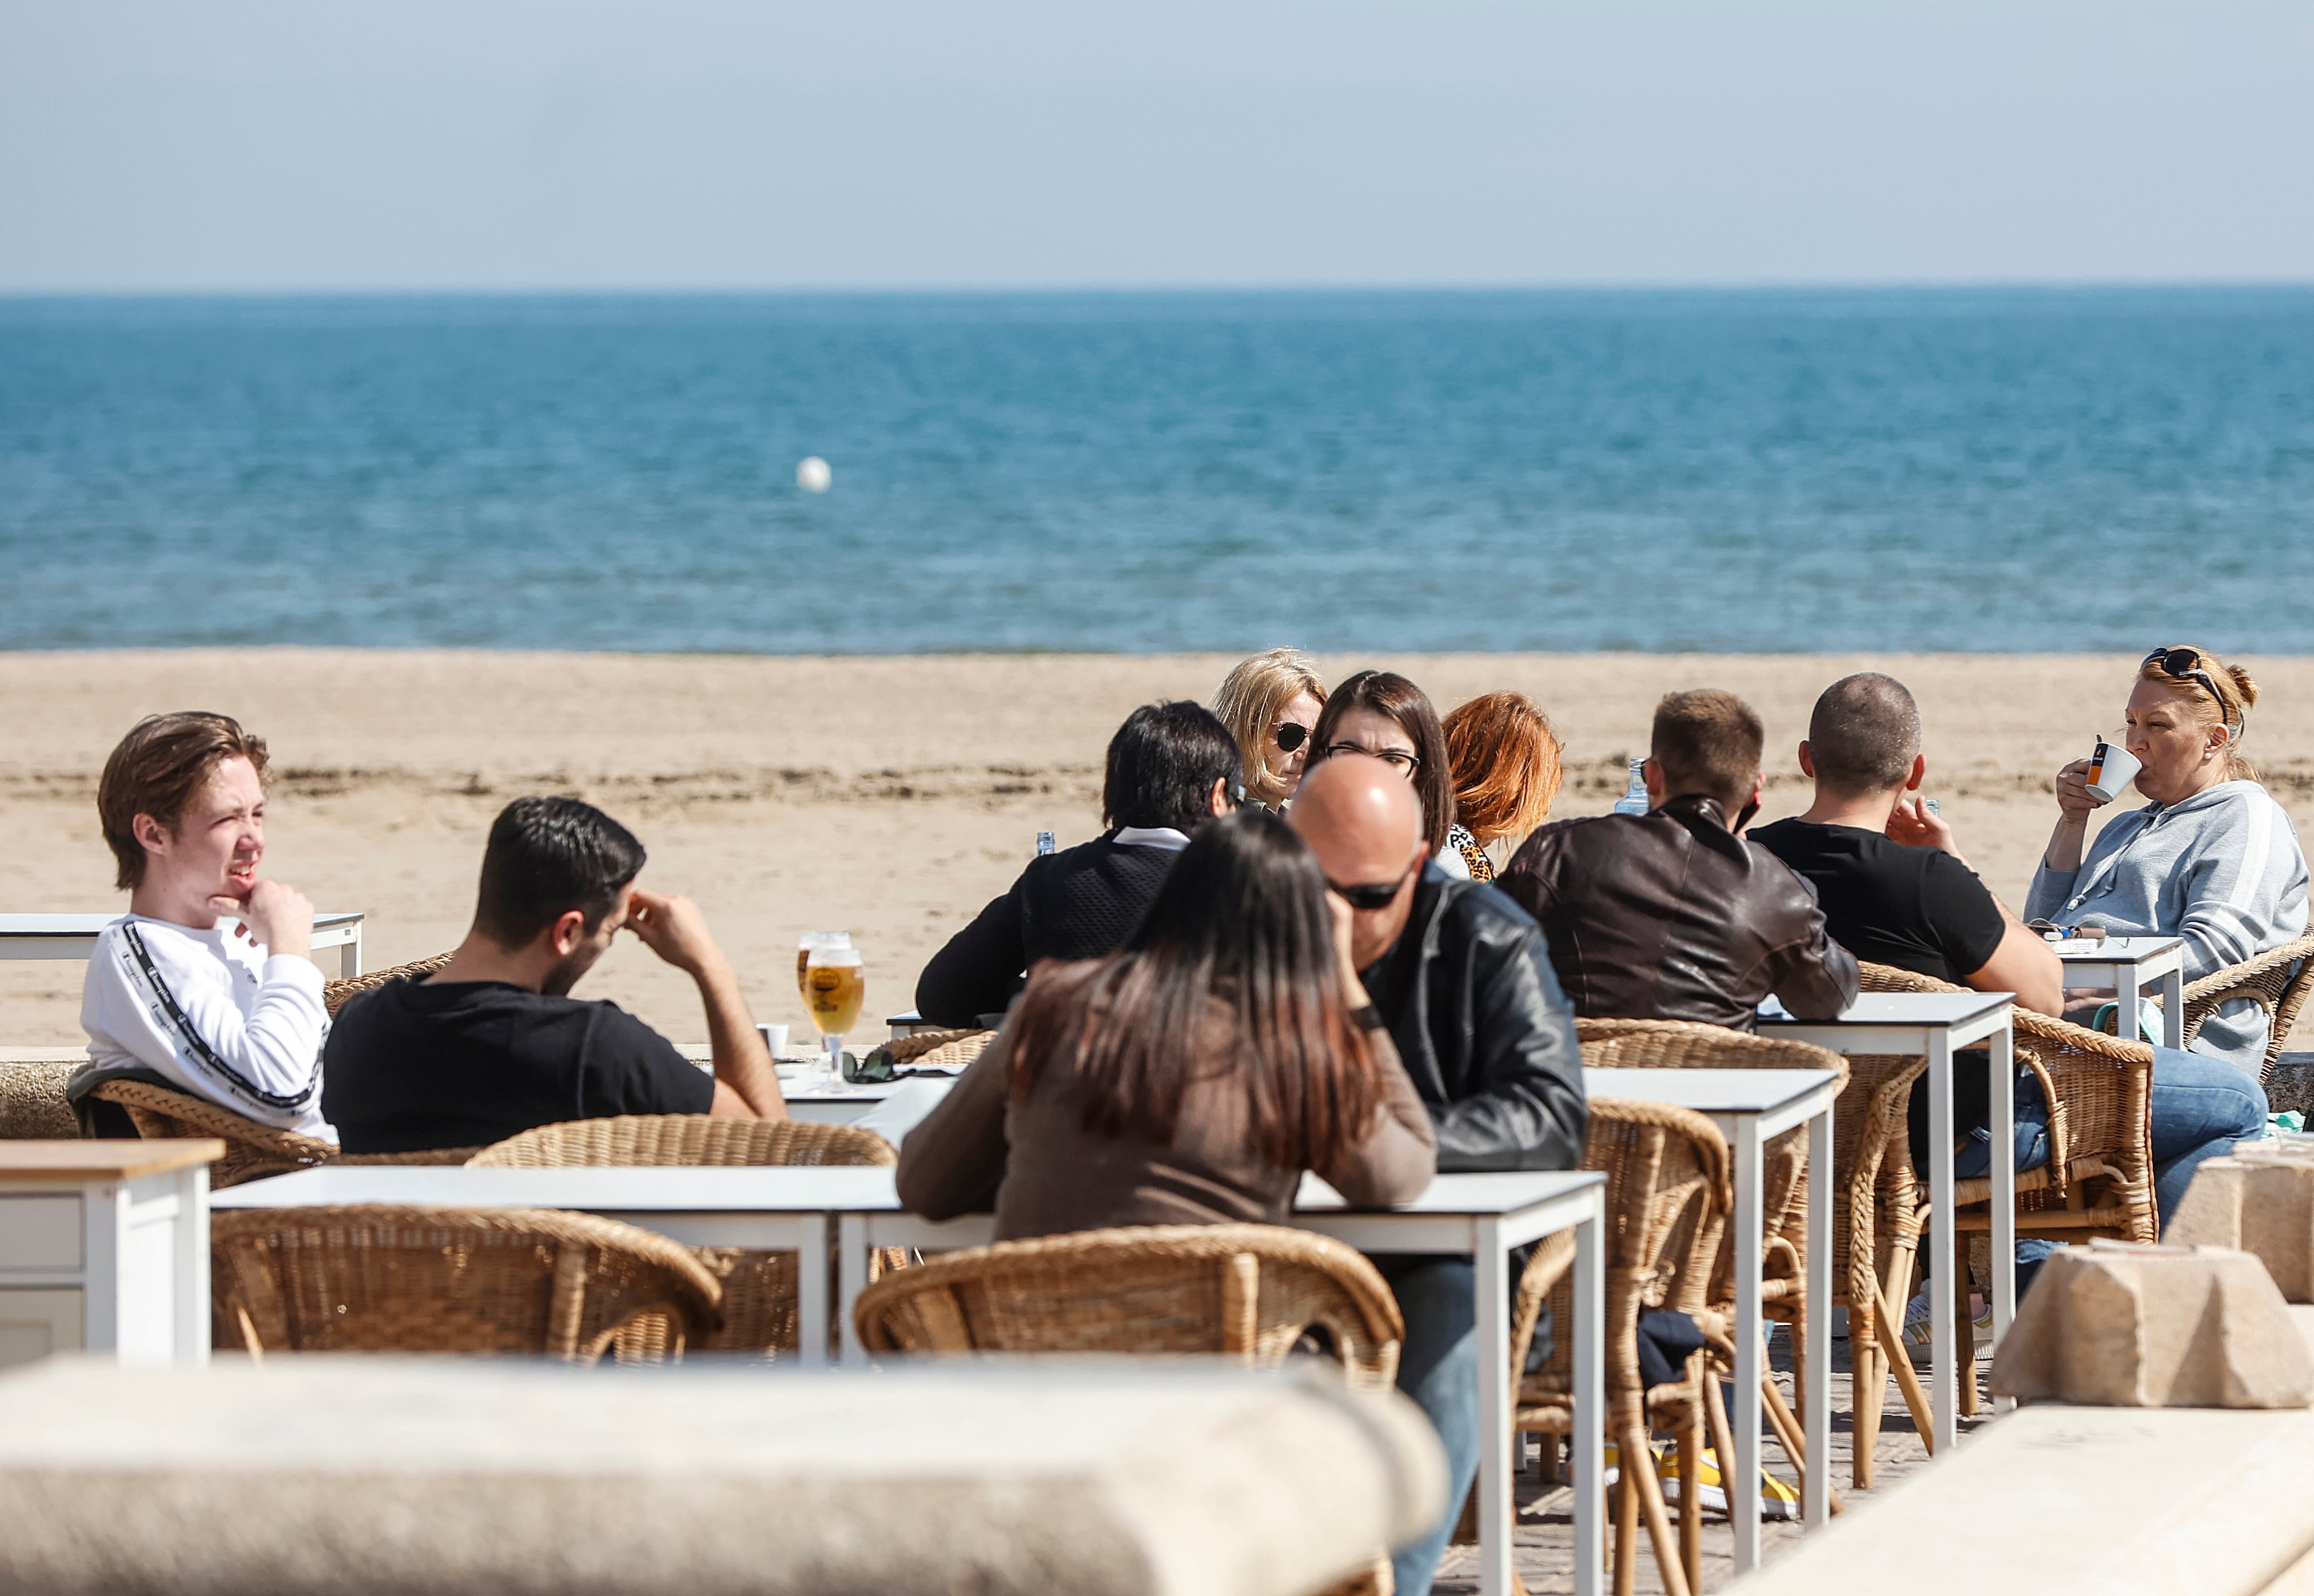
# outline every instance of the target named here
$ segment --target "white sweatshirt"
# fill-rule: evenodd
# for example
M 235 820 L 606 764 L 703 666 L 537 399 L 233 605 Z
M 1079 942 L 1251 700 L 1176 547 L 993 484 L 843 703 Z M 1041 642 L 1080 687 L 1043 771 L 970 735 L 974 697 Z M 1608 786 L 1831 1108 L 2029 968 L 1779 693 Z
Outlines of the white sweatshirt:
M 337 1134 L 321 1115 L 322 1048 L 329 1028 L 320 970 L 309 958 L 268 956 L 225 925 L 206 931 L 130 914 L 104 928 L 86 969 L 82 1013 L 92 1069 L 146 1068 L 187 1091 L 263 1124 L 336 1142 Z

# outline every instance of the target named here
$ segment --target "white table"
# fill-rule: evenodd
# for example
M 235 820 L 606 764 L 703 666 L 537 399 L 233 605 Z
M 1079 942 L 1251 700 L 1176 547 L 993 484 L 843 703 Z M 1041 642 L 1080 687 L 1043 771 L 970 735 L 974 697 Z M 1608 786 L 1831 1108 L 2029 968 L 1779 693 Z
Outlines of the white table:
M 33 1361 L 57 1351 L 110 1352 L 122 1363 L 206 1362 L 209 1350 L 208 1165 L 226 1151 L 221 1140 L 0 1141 L 0 1365 Z
M 823 1071 L 817 1077 L 820 1083 L 799 1088 L 782 1079 L 782 1096 L 790 1117 L 802 1123 L 853 1124 L 888 1099 L 899 1081 L 855 1086 L 827 1078 Z M 704 1069 L 711 1065 L 711 1046 L 707 1043 L 677 1044 L 677 1051 Z M 790 1063 L 796 1061 L 782 1059 L 778 1063 Z
M 2157 987 L 2163 1009 L 2163 1045 L 2177 1051 L 2185 1048 L 2183 985 L 2184 939 L 2171 936 L 2105 938 L 2101 939 L 2070 938 L 2049 944 L 2063 965 L 2066 987 L 2107 988 L 2115 992 L 2117 1008 L 2131 1010 L 2129 1018 L 2116 1022 L 2116 1036 L 2135 1039 L 2135 1000 L 2149 986 Z
M 551 1208 L 588 1212 L 649 1230 L 689 1247 L 717 1246 L 797 1253 L 800 1361 L 808 1367 L 826 1363 L 829 1300 L 826 1251 L 829 1216 L 852 1206 L 892 1200 L 893 1171 L 875 1167 L 792 1167 L 473 1168 L 454 1166 L 323 1166 L 239 1185 L 215 1195 L 210 1205 L 217 1210 L 379 1204 L 485 1208 Z
M 1931 1236 L 1932 1450 L 1941 1453 L 1956 1441 L 1956 1350 L 1954 1338 L 1955 1275 L 1959 1273 L 1954 1208 L 1952 1054 L 1982 1040 L 1991 1050 L 1989 1107 L 1992 1297 L 1995 1345 L 2006 1333 L 2014 1308 L 2015 1194 L 2014 1071 L 2011 992 L 1864 993 L 1836 1019 L 1802 1022 L 1781 1013 L 1760 1015 L 1759 1035 L 1807 1042 L 1848 1056 L 1881 1054 L 1928 1057 Z
M 118 913 L 89 914 L 0 914 L 0 960 L 88 960 L 103 929 L 123 916 Z M 316 913 L 311 947 L 316 954 L 329 948 L 340 948 L 340 979 L 361 974 L 363 913 Z
M 1827 1521 L 1829 1495 L 1832 1124 L 1841 1076 L 1828 1070 L 1657 1069 L 1585 1069 L 1587 1097 L 1640 1100 L 1687 1108 L 1710 1118 L 1729 1143 L 1733 1159 L 1736 1362 L 1733 1468 L 1722 1468 L 1735 1535 L 1735 1567 L 1742 1574 L 1759 1563 L 1762 1314 L 1763 1152 L 1767 1141 L 1805 1123 L 1808 1126 L 1807 1300 L 1806 1363 L 1804 1516 L 1810 1529 Z
M 1506 1596 L 1512 1588 L 1510 1294 L 1506 1259 L 1510 1249 L 1568 1229 L 1577 1234 L 1572 1318 L 1571 1367 L 1574 1374 L 1575 1588 L 1579 1596 L 1597 1596 L 1603 1548 L 1603 1175 L 1577 1171 L 1440 1175 L 1414 1202 L 1389 1211 L 1353 1210 L 1322 1180 L 1305 1175 L 1289 1224 L 1324 1234 L 1365 1253 L 1470 1256 L 1475 1260 L 1479 1378 L 1479 1476 L 1480 1586 L 1483 1596 Z M 982 1213 L 939 1222 L 901 1211 L 885 1169 L 888 1200 L 842 1213 L 838 1255 L 841 1327 L 846 1360 L 862 1359 L 852 1308 L 866 1285 L 870 1250 L 892 1245 L 935 1251 L 985 1245 L 993 1239 L 993 1218 Z

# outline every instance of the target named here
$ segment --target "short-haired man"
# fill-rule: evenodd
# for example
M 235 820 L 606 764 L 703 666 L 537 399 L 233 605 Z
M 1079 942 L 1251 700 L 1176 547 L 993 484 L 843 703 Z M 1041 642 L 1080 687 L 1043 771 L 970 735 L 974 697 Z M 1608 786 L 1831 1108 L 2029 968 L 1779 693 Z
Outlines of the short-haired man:
M 1337 754 L 1305 774 L 1288 817 L 1350 911 L 1352 954 L 1363 983 L 1434 1123 L 1440 1172 L 1575 1168 L 1583 1156 L 1588 1114 L 1572 1018 L 1535 921 L 1488 886 L 1447 876 L 1430 858 L 1422 807 L 1413 786 L 1387 763 L 1358 754 Z M 1474 1265 L 1470 1257 L 1409 1256 L 1375 1259 L 1396 1295 L 1406 1324 L 1397 1384 L 1428 1415 L 1446 1451 L 1450 1471 L 1449 1511 L 1431 1533 L 1394 1556 L 1395 1588 L 1405 1596 L 1425 1593 L 1477 1468 L 1477 1357 Z
M 100 1134 L 135 1135 L 125 1112 L 87 1095 L 108 1080 L 142 1079 L 207 1099 L 253 1121 L 328 1141 L 337 1140 L 321 1108 L 322 1040 L 329 1027 L 321 973 L 311 958 L 312 904 L 293 887 L 258 877 L 264 852 L 266 742 L 221 713 L 181 712 L 146 717 L 111 752 L 99 781 L 99 827 L 117 862 L 116 886 L 131 892 L 129 913 L 102 930 L 84 976 L 82 1018 L 90 1058 L 66 1088 L 87 1128 Z
M 1541 923 L 1560 983 L 1580 1017 L 1699 1021 L 1750 1032 L 1760 1003 L 1771 994 L 1797 1017 L 1815 1020 L 1838 1015 L 1857 995 L 1855 957 L 1830 939 L 1813 888 L 1772 853 L 1739 834 L 1761 801 L 1763 731 L 1757 715 L 1733 693 L 1700 689 L 1667 695 L 1656 711 L 1645 774 L 1650 811 L 1565 820 L 1540 829 L 1516 852 L 1498 885 Z
M 488 838 L 473 925 L 448 964 L 428 977 L 394 979 L 343 1008 L 327 1042 L 324 1104 L 348 1152 L 396 1152 L 490 1144 L 541 1124 L 624 1115 L 693 1114 L 784 1119 L 786 1111 L 769 1052 L 702 914 L 689 900 L 634 888 L 647 855 L 640 842 L 605 813 L 573 798 L 517 798 L 498 816 Z M 656 1031 L 607 1001 L 579 1001 L 568 994 L 623 929 L 693 980 L 702 1000 L 713 1062 L 711 1077 Z
M 1027 971 L 1044 959 L 1080 960 L 1102 957 L 1119 946 L 1147 907 L 1195 827 L 1235 807 L 1242 797 L 1240 750 L 1221 719 L 1194 701 L 1178 701 L 1136 708 L 1118 729 L 1108 747 L 1103 797 L 1104 836 L 1030 862 L 1007 893 L 992 901 L 926 965 L 915 992 L 918 1011 L 929 1023 L 969 1027 L 1002 1013 L 1025 983 Z

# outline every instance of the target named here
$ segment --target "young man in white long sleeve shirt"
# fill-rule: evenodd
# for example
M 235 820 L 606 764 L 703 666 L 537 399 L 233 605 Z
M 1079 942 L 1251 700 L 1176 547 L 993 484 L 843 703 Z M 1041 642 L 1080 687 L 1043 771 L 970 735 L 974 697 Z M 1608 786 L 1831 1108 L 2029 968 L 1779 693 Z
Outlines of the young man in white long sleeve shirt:
M 293 887 L 258 877 L 264 852 L 266 744 L 227 717 L 199 711 L 147 717 L 127 736 L 108 760 L 97 795 L 102 831 L 118 862 L 117 886 L 131 891 L 129 913 L 103 930 L 84 977 L 82 1023 L 89 1037 L 89 1063 L 75 1074 L 68 1092 L 100 1133 L 128 1133 L 125 1115 L 86 1096 L 99 1083 L 125 1077 L 155 1080 L 267 1124 L 335 1142 L 321 1110 L 322 1048 L 329 1026 L 320 971 L 311 958 L 312 904 Z

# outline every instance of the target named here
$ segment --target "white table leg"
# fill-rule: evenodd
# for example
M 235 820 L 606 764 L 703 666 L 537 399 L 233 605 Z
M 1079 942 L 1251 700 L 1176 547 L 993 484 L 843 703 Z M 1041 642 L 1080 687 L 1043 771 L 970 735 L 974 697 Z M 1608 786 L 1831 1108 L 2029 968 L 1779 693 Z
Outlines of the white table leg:
M 798 1274 L 798 1304 L 799 1318 L 799 1362 L 806 1368 L 825 1368 L 828 1362 L 827 1328 L 829 1315 L 828 1239 L 826 1216 L 820 1216 L 817 1224 L 808 1218 L 799 1222 Z M 849 1299 L 845 1317 L 849 1319 Z
M 1956 1259 L 1954 1199 L 1954 1148 L 1952 1053 L 1948 1032 L 1939 1027 L 1930 1033 L 1929 1046 L 1930 1195 L 1932 1208 L 1930 1249 L 1926 1259 L 1930 1273 L 1932 1451 L 1942 1457 L 1956 1440 L 1956 1359 L 1953 1328 Z
M 1593 1216 L 1578 1225 L 1571 1306 L 1571 1346 L 1575 1550 L 1574 1596 L 1599 1596 L 1603 1574 L 1606 1506 L 1603 1487 L 1603 1352 L 1604 1248 L 1603 1207 L 1594 1207 Z
M 358 924 L 353 928 L 351 939 L 341 947 L 340 952 L 340 979 L 361 975 L 363 968 L 362 928 Z
M 2174 969 L 2159 979 L 2164 1015 L 2164 1045 L 2172 1050 L 2185 1049 L 2182 970 Z
M 172 1233 L 172 1309 L 174 1320 L 172 1339 L 174 1362 L 207 1364 L 211 1352 L 210 1230 L 208 1204 L 209 1168 L 205 1163 L 180 1172 L 176 1182 L 178 1210 Z
M 1734 1537 L 1734 1565 L 1738 1575 L 1757 1566 L 1760 1555 L 1760 1486 L 1762 1359 L 1762 1330 L 1761 1278 L 1762 1246 L 1762 1146 L 1757 1115 L 1736 1116 L 1733 1134 L 1735 1263 L 1736 1298 L 1735 1397 L 1732 1414 L 1736 1455 L 1731 1469 L 1722 1459 L 1722 1477 L 1727 1492 Z
M 1511 1408 L 1507 1268 L 1497 1220 L 1482 1219 L 1478 1222 L 1475 1256 L 1478 1375 L 1478 1494 L 1481 1596 L 1510 1596 L 1512 1583 Z
M 2016 1197 L 2013 1028 L 2006 1024 L 1989 1039 L 1991 1054 L 1988 1131 L 1991 1137 L 1990 1257 L 1993 1345 L 1996 1351 L 2014 1316 L 2015 1301 Z M 1996 1412 L 2006 1412 L 2013 1404 L 2004 1399 L 1996 1404 Z
M 867 1283 L 868 1250 L 865 1217 L 857 1213 L 839 1216 L 838 1272 L 840 1330 L 842 1360 L 846 1364 L 865 1363 L 866 1356 L 854 1320 L 854 1307 Z
M 1804 1524 L 1811 1530 L 1827 1523 L 1830 1495 L 1829 1472 L 1831 1321 L 1833 1309 L 1831 1212 L 1833 1162 L 1833 1107 L 1829 1106 L 1809 1124 L 1806 1360 L 1805 1433 Z

